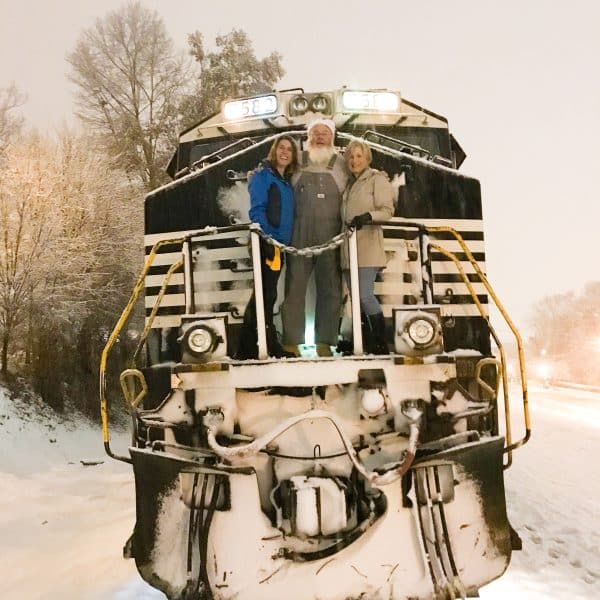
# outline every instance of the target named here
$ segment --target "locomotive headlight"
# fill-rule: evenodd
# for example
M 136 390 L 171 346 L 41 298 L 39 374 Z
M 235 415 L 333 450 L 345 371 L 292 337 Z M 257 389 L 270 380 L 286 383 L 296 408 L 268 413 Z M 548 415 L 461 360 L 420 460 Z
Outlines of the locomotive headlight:
M 328 111 L 329 106 L 329 102 L 327 98 L 322 95 L 318 95 L 313 98 L 310 104 L 311 108 L 314 112 L 320 112 L 324 113 Z
M 177 340 L 181 343 L 182 363 L 202 363 L 210 361 L 217 361 L 227 356 L 227 332 L 226 317 L 219 316 L 194 317 L 190 315 L 190 317 L 184 316 L 181 327 L 181 335 Z
M 228 120 L 237 120 L 262 116 L 273 114 L 277 111 L 278 104 L 276 95 L 267 95 L 254 98 L 227 102 L 223 104 L 223 111 L 224 117 Z
M 398 354 L 405 354 L 411 356 L 419 356 L 441 352 L 443 348 L 443 339 L 439 306 L 429 305 L 420 309 L 394 309 L 393 314 L 395 336 L 394 337 L 395 349 Z
M 303 114 L 307 111 L 309 107 L 309 103 L 306 97 L 302 96 L 297 96 L 291 100 L 291 107 L 293 114 L 299 115 Z
M 431 320 L 423 317 L 419 317 L 412 320 L 407 324 L 406 329 L 408 336 L 412 340 L 416 347 L 424 348 L 431 344 L 434 340 L 436 335 L 436 330 L 435 323 Z
M 391 92 L 348 91 L 343 91 L 342 98 L 342 103 L 345 109 L 353 111 L 376 111 L 392 113 L 397 112 L 399 105 L 399 99 L 398 94 Z
M 194 325 L 187 329 L 183 337 L 183 342 L 186 348 L 193 356 L 200 357 L 213 350 L 216 346 L 218 342 L 216 333 L 209 327 L 205 325 Z

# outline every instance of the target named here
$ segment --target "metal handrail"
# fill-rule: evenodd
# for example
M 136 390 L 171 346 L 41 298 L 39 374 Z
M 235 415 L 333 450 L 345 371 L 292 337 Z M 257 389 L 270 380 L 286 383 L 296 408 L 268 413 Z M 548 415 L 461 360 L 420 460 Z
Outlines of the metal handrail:
M 245 137 L 235 141 L 227 145 L 222 147 L 215 151 L 209 154 L 203 156 L 191 164 L 190 169 L 195 169 L 199 165 L 215 157 L 219 160 L 223 160 L 227 156 L 220 156 L 225 151 L 231 149 L 243 143 L 249 143 L 245 148 L 249 148 L 257 143 L 249 137 Z
M 454 263 L 474 302 L 481 316 L 486 322 L 500 354 L 502 368 L 500 369 L 501 373 L 505 412 L 506 432 L 506 446 L 504 450 L 507 454 L 507 462 L 504 466 L 508 468 L 512 463 L 512 450 L 524 445 L 531 438 L 531 430 L 526 373 L 522 340 L 518 331 L 479 265 L 459 232 L 450 226 L 429 226 L 413 221 L 377 221 L 372 224 L 376 225 L 397 228 L 411 227 L 431 234 L 442 233 L 449 233 L 457 240 L 467 259 L 494 302 L 514 336 L 517 344 L 519 365 L 521 380 L 525 429 L 525 436 L 513 443 L 506 363 L 506 359 L 503 346 L 459 260 L 455 254 L 436 244 L 430 243 L 429 247 L 447 257 Z
M 406 149 L 410 151 L 419 153 L 422 158 L 426 158 L 428 159 L 432 157 L 432 153 L 421 147 L 398 139 L 392 136 L 386 135 L 373 130 L 367 130 L 362 136 L 365 141 L 368 142 L 368 136 L 386 140 L 396 144 L 402 148 L 395 149 L 393 147 L 392 150 L 402 151 Z
M 141 350 L 151 329 L 159 307 L 165 294 L 170 281 L 173 274 L 183 266 L 183 259 L 180 259 L 171 265 L 166 274 L 149 317 L 147 318 L 145 326 L 131 360 L 133 366 L 134 366 Z
M 160 248 L 165 245 L 172 244 L 183 243 L 184 238 L 173 238 L 175 239 L 161 240 L 155 243 L 152 248 L 139 275 L 129 300 L 122 312 L 106 343 L 101 355 L 99 373 L 99 388 L 103 436 L 103 440 L 106 453 L 111 457 L 128 463 L 132 462 L 130 458 L 114 454 L 110 447 L 110 441 L 108 421 L 109 419 L 109 405 L 106 394 L 106 370 L 108 357 L 122 330 L 127 322 L 140 295 L 144 287 L 145 278 Z
M 512 450 L 524 445 L 531 438 L 531 431 L 526 374 L 522 339 L 516 327 L 507 313 L 461 235 L 455 229 L 448 226 L 431 226 L 425 228 L 432 233 L 439 233 L 444 232 L 452 234 L 458 242 L 470 263 L 514 335 L 517 345 L 523 400 L 523 406 L 525 426 L 525 436 L 512 444 L 510 414 L 510 408 L 508 396 L 508 390 L 507 371 L 505 367 L 506 361 L 503 348 L 470 282 L 456 256 L 438 245 L 432 244 L 431 247 L 453 260 L 459 272 L 482 316 L 486 321 L 501 354 L 503 391 L 505 403 L 505 415 L 507 436 L 507 445 L 505 449 L 507 453 L 507 469 L 512 463 Z
M 496 306 L 502 315 L 514 336 L 517 344 L 521 380 L 523 395 L 524 412 L 526 428 L 526 433 L 524 437 L 513 445 L 511 449 L 515 449 L 524 444 L 529 440 L 531 434 L 529 412 L 526 373 L 522 339 L 516 327 L 497 296 L 487 278 L 480 268 L 461 235 L 453 228 L 446 226 L 427 227 L 433 232 L 440 231 L 450 232 L 454 236 L 465 253 L 484 286 L 494 301 Z

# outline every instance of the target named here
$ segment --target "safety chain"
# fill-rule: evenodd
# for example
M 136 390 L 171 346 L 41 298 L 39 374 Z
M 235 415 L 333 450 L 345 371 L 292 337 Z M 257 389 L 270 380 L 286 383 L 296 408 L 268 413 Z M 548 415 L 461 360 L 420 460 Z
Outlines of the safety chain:
M 317 256 L 327 251 L 334 250 L 343 244 L 346 239 L 350 237 L 354 229 L 348 228 L 335 236 L 325 243 L 313 246 L 302 248 L 297 248 L 293 246 L 289 246 L 277 241 L 260 229 L 255 230 L 264 241 L 278 248 L 282 251 L 293 255 L 309 257 Z

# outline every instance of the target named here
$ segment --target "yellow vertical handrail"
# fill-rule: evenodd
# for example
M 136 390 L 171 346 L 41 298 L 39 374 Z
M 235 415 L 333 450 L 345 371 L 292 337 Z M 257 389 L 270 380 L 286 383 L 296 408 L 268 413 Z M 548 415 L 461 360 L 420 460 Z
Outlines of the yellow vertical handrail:
M 155 243 L 147 258 L 135 284 L 129 300 L 122 312 L 106 343 L 101 355 L 99 373 L 99 386 L 103 440 L 106 453 L 113 458 L 130 463 L 131 461 L 128 457 L 116 455 L 111 451 L 110 447 L 108 403 L 106 396 L 106 367 L 109 354 L 139 298 L 144 286 L 146 276 L 160 248 L 165 245 L 172 244 L 182 244 L 185 238 L 174 238 L 176 239 L 160 240 Z
M 184 265 L 183 259 L 180 260 L 172 264 L 166 274 L 150 314 L 146 322 L 145 326 L 131 360 L 132 364 L 131 366 L 134 367 L 138 356 L 144 344 L 148 334 L 151 328 L 163 298 L 165 294 L 171 278 L 174 273 Z
M 505 413 L 506 438 L 507 448 L 510 448 L 512 444 L 512 435 L 510 413 L 510 407 L 508 391 L 508 384 L 506 374 L 506 362 L 504 350 L 498 335 L 492 325 L 474 289 L 457 257 L 455 255 L 439 245 L 431 243 L 430 248 L 439 252 L 454 262 L 454 263 L 469 291 L 479 311 L 481 316 L 486 322 L 500 353 L 502 369 L 501 370 L 502 383 L 504 399 Z M 512 454 L 509 449 L 507 459 L 507 468 L 512 462 Z
M 516 327 L 497 296 L 487 278 L 481 269 L 461 235 L 454 228 L 447 226 L 426 226 L 426 230 L 432 233 L 447 232 L 454 236 L 481 281 L 515 337 L 517 346 L 520 374 L 523 398 L 523 407 L 525 426 L 525 436 L 513 444 L 509 444 L 505 450 L 510 454 L 510 451 L 523 445 L 530 439 L 531 431 L 528 396 L 526 372 L 522 339 Z

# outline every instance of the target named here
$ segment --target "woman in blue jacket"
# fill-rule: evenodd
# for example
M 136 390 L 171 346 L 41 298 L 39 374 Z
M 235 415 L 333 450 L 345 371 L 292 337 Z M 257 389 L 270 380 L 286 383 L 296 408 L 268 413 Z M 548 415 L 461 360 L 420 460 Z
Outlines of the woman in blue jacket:
M 290 184 L 290 177 L 298 168 L 298 152 L 296 144 L 292 137 L 284 135 L 274 141 L 267 158 L 250 177 L 248 188 L 250 195 L 251 205 L 249 213 L 251 221 L 259 224 L 264 232 L 283 244 L 289 244 L 293 232 L 294 205 L 293 190 Z M 277 295 L 277 284 L 284 261 L 284 255 L 279 249 L 261 239 L 261 270 L 268 355 L 276 357 L 293 356 L 281 348 L 273 321 L 273 311 Z M 257 327 L 255 298 L 253 294 L 245 310 L 239 345 L 236 359 L 257 358 Z

